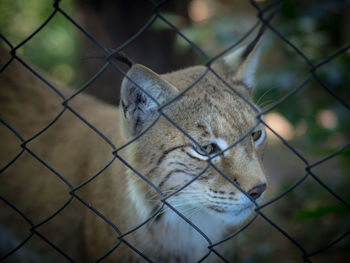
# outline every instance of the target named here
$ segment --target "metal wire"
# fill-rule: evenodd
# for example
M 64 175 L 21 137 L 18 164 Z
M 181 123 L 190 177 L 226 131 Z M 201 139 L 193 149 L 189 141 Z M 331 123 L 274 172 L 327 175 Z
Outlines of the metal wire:
M 350 49 L 350 44 L 340 49 L 318 63 L 314 63 L 296 46 L 271 23 L 272 16 L 278 11 L 282 1 L 274 1 L 262 9 L 254 0 L 249 1 L 257 11 L 257 22 L 243 37 L 234 43 L 230 47 L 211 58 L 200 48 L 191 41 L 173 24 L 163 15 L 160 9 L 165 2 L 149 1 L 154 7 L 154 13 L 139 31 L 118 47 L 113 50 L 108 49 L 90 33 L 80 25 L 60 7 L 60 0 L 55 0 L 52 7 L 52 12 L 43 23 L 26 38 L 15 46 L 4 36 L 0 34 L 0 38 L 8 47 L 10 57 L 0 69 L 0 73 L 5 71 L 10 64 L 17 60 L 29 72 L 57 94 L 57 99 L 62 105 L 61 111 L 43 128 L 27 140 L 4 120 L 0 118 L 0 123 L 18 138 L 18 144 L 21 148 L 15 157 L 3 167 L 0 167 L 0 174 L 16 163 L 20 161 L 20 156 L 25 152 L 31 155 L 38 162 L 66 185 L 69 197 L 62 206 L 44 220 L 36 224 L 15 205 L 0 195 L 0 201 L 17 213 L 27 222 L 29 233 L 13 250 L 7 252 L 0 260 L 0 262 L 22 249 L 25 244 L 35 236 L 41 239 L 59 253 L 68 261 L 75 262 L 68 255 L 42 234 L 38 232 L 37 228 L 47 223 L 67 208 L 73 200 L 77 200 L 114 230 L 118 240 L 112 247 L 105 249 L 109 251 L 95 261 L 99 262 L 110 256 L 119 245 L 123 243 L 148 262 L 153 262 L 137 248 L 125 239 L 130 235 L 158 216 L 165 207 L 172 210 L 208 242 L 208 252 L 198 262 L 204 261 L 209 255 L 216 256 L 219 261 L 231 262 L 217 251 L 216 247 L 240 234 L 258 218 L 263 219 L 277 230 L 301 251 L 303 262 L 310 262 L 310 257 L 323 252 L 338 243 L 350 234 L 350 230 L 346 230 L 336 240 L 329 240 L 328 244 L 314 251 L 308 251 L 305 246 L 293 238 L 293 234 L 284 229 L 262 212 L 262 209 L 276 202 L 300 186 L 307 178 L 311 178 L 350 210 L 350 204 L 337 193 L 312 171 L 317 166 L 333 158 L 350 146 L 350 142 L 342 146 L 337 150 L 318 161 L 310 163 L 305 156 L 296 149 L 266 123 L 262 117 L 262 115 L 271 111 L 303 89 L 310 80 L 315 79 L 324 90 L 344 107 L 350 111 L 350 105 L 331 88 L 318 77 L 316 70 Z M 211 160 L 216 157 L 209 158 L 207 165 L 200 173 L 171 195 L 167 195 L 124 159 L 119 152 L 144 135 L 162 117 L 199 147 L 202 146 L 164 112 L 167 107 L 194 87 L 208 72 L 213 73 L 226 86 L 243 101 L 247 103 L 256 114 L 256 125 L 242 137 L 223 151 L 234 147 L 247 137 L 258 125 L 263 124 L 276 135 L 287 148 L 304 163 L 306 174 L 292 186 L 276 197 L 259 206 L 241 187 L 222 172 Z M 309 69 L 309 74 L 302 83 L 263 112 L 259 111 L 250 101 L 228 83 L 211 67 L 212 63 L 246 39 L 259 25 L 267 28 L 304 60 Z M 157 20 L 163 22 L 194 49 L 205 61 L 206 68 L 196 80 L 174 98 L 162 105 L 154 98 L 139 86 L 119 67 L 118 63 L 123 63 L 131 67 L 134 62 L 122 53 L 124 49 L 139 38 Z M 74 93 L 69 97 L 64 96 L 59 90 L 18 56 L 16 51 L 39 33 L 57 14 L 61 14 L 75 27 L 103 51 L 104 55 L 99 58 L 107 60 L 100 70 Z M 151 125 L 136 137 L 120 147 L 116 147 L 108 138 L 70 105 L 71 100 L 85 90 L 110 67 L 122 74 L 154 101 L 158 106 L 158 115 Z M 180 192 L 202 176 L 209 167 L 213 168 L 224 178 L 249 198 L 256 205 L 254 217 L 226 238 L 215 243 L 197 226 L 168 202 L 168 199 Z M 90 178 L 75 187 L 66 178 L 38 156 L 27 146 L 29 142 L 35 140 L 49 129 L 53 124 L 57 122 L 66 111 L 70 112 L 99 137 L 109 145 L 111 154 L 111 160 Z M 113 222 L 80 196 L 76 191 L 92 183 L 98 177 L 117 159 L 136 174 L 158 194 L 162 204 L 149 218 L 135 227 L 123 233 Z

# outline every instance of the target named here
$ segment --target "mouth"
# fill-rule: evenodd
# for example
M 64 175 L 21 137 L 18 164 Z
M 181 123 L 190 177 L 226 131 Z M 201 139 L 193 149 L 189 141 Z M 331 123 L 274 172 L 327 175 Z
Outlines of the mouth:
M 234 212 L 235 216 L 238 216 L 245 213 L 249 212 L 249 213 L 253 211 L 254 207 L 254 205 L 252 204 L 247 206 L 246 206 L 237 211 Z
M 229 207 L 225 206 L 224 207 L 219 205 L 212 205 L 208 206 L 208 209 L 212 210 L 218 213 L 220 213 L 233 214 L 237 216 L 241 214 L 242 212 L 246 212 L 254 209 L 255 206 L 252 202 L 251 204 L 239 205 Z
M 249 200 L 245 200 L 244 202 L 238 204 L 236 203 L 231 203 L 230 205 L 226 203 L 225 205 L 219 204 L 212 204 L 208 206 L 207 207 L 211 214 L 218 218 L 220 218 L 227 224 L 233 226 L 238 225 L 242 223 L 253 213 L 256 206 L 254 203 Z

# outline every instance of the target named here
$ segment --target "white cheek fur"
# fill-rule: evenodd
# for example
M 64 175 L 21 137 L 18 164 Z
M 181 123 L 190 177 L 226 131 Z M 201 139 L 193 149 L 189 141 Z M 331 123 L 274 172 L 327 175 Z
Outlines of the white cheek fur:
M 219 147 L 221 151 L 226 149 L 228 146 L 226 142 L 227 141 L 222 140 L 224 139 L 218 138 L 213 138 L 212 137 L 211 142 L 217 144 Z
M 192 156 L 202 160 L 208 160 L 208 157 L 204 155 L 202 155 L 196 152 L 192 147 L 188 147 L 187 149 L 190 155 L 192 155 Z

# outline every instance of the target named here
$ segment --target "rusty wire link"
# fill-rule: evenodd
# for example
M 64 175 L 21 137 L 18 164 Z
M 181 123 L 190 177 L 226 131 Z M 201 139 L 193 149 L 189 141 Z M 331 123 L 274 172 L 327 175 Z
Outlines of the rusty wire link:
M 166 205 L 196 230 L 207 242 L 208 252 L 200 261 L 204 260 L 211 254 L 215 254 L 222 262 L 230 262 L 216 250 L 217 246 L 230 239 L 234 238 L 243 231 L 259 217 L 267 222 L 283 235 L 301 251 L 303 262 L 311 262 L 309 257 L 319 254 L 340 241 L 350 234 L 350 230 L 346 230 L 336 240 L 329 240 L 328 244 L 314 251 L 310 251 L 302 244 L 293 237 L 293 233 L 289 233 L 288 229 L 284 229 L 264 213 L 262 209 L 276 202 L 298 187 L 308 178 L 312 179 L 327 191 L 350 210 L 350 204 L 328 186 L 313 172 L 313 168 L 331 159 L 350 146 L 350 142 L 342 146 L 337 150 L 320 160 L 312 163 L 265 122 L 261 115 L 269 112 L 301 90 L 312 80 L 317 81 L 322 88 L 342 106 L 350 111 L 350 105 L 340 96 L 318 77 L 316 70 L 350 49 L 350 45 L 343 47 L 330 56 L 317 63 L 313 62 L 271 23 L 271 18 L 278 10 L 283 0 L 274 1 L 262 8 L 253 0 L 249 1 L 257 12 L 257 23 L 240 39 L 234 43 L 227 49 L 211 58 L 200 48 L 190 40 L 173 24 L 162 14 L 161 8 L 166 1 L 149 1 L 154 7 L 153 14 L 140 30 L 121 45 L 113 50 L 107 48 L 97 39 L 80 25 L 60 7 L 60 0 L 55 0 L 52 6 L 52 12 L 42 24 L 31 35 L 24 39 L 15 47 L 4 35 L 0 34 L 0 40 L 9 48 L 9 58 L 7 62 L 0 66 L 0 73 L 6 70 L 13 61 L 17 61 L 48 88 L 56 93 L 62 106 L 61 111 L 43 128 L 27 140 L 4 120 L 0 118 L 0 123 L 17 138 L 20 149 L 15 157 L 3 167 L 0 167 L 0 174 L 16 162 L 20 162 L 19 157 L 24 153 L 30 154 L 36 161 L 46 168 L 61 181 L 66 185 L 69 197 L 64 204 L 57 211 L 41 222 L 34 224 L 16 205 L 0 195 L 0 202 L 5 203 L 8 207 L 21 216 L 28 225 L 29 233 L 25 239 L 20 241 L 12 251 L 8 251 L 0 260 L 4 260 L 20 250 L 33 236 L 40 238 L 70 262 L 75 262 L 72 258 L 54 244 L 46 237 L 37 231 L 38 227 L 50 221 L 68 207 L 73 200 L 79 201 L 99 217 L 116 233 L 118 240 L 97 262 L 107 258 L 122 242 L 148 262 L 152 262 L 148 257 L 127 241 L 125 237 L 136 231 L 158 215 Z M 164 117 L 173 127 L 183 133 L 197 146 L 201 147 L 199 143 L 194 139 L 164 112 L 164 109 L 195 86 L 208 72 L 213 73 L 226 86 L 248 104 L 256 114 L 256 126 L 225 150 L 230 149 L 246 138 L 257 125 L 262 124 L 280 139 L 283 144 L 298 158 L 304 163 L 305 173 L 294 185 L 269 201 L 259 206 L 239 185 L 227 176 L 209 160 L 207 165 L 200 173 L 171 195 L 166 195 L 155 185 L 128 163 L 119 153 L 123 149 L 142 136 L 157 122 L 160 117 Z M 294 51 L 296 55 L 303 59 L 309 70 L 308 76 L 296 87 L 283 97 L 261 113 L 257 110 L 255 106 L 221 77 L 211 66 L 214 61 L 249 37 L 259 25 L 268 30 Z M 205 61 L 206 70 L 189 86 L 170 101 L 165 104 L 161 105 L 145 91 L 129 78 L 118 64 L 123 63 L 131 68 L 133 61 L 122 53 L 125 48 L 138 39 L 140 35 L 151 27 L 157 20 L 161 20 L 192 47 Z M 158 116 L 150 126 L 131 141 L 119 147 L 115 146 L 106 136 L 75 110 L 70 104 L 71 100 L 87 88 L 109 68 L 114 69 L 127 78 L 142 90 L 159 106 Z M 16 51 L 27 43 L 45 27 L 57 14 L 61 14 L 75 27 L 95 44 L 103 56 L 98 57 L 106 61 L 97 73 L 69 97 L 65 96 L 52 84 L 26 63 Z M 173 207 L 167 200 L 172 196 L 181 191 L 200 177 L 209 167 L 215 169 L 218 173 L 242 192 L 255 204 L 255 215 L 247 222 L 225 239 L 215 243 L 199 228 Z M 77 186 L 73 186 L 66 178 L 38 156 L 28 147 L 28 143 L 42 135 L 67 111 L 73 114 L 106 143 L 110 146 L 111 157 L 108 163 L 88 179 Z M 77 191 L 84 187 L 100 175 L 115 161 L 119 161 L 135 173 L 160 195 L 162 204 L 153 215 L 136 227 L 124 233 L 105 216 L 80 196 Z

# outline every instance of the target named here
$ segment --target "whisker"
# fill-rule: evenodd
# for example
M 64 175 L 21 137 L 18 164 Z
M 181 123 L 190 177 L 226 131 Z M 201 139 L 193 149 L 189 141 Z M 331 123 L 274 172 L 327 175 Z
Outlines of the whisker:
M 256 106 L 257 104 L 260 108 L 260 104 L 259 104 L 262 99 L 269 93 L 273 90 L 277 88 L 273 87 L 264 92 L 256 102 Z
M 260 109 L 264 111 L 264 109 L 266 109 L 270 106 L 276 101 L 274 100 L 270 99 L 272 100 L 268 100 L 264 102 L 260 105 L 259 104 Z

